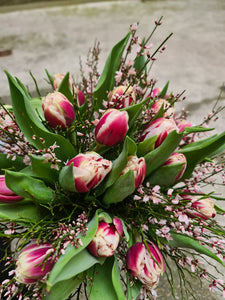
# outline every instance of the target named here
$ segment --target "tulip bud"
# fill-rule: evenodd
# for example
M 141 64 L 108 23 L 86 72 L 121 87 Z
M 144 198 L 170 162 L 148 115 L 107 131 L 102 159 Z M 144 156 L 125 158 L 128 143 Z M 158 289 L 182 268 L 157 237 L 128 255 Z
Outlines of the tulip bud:
M 148 243 L 148 250 L 144 243 L 137 243 L 129 248 L 127 255 L 127 267 L 131 270 L 131 274 L 139 279 L 144 285 L 149 290 L 153 289 L 157 286 L 159 279 L 161 273 L 165 272 L 165 264 L 162 255 L 157 247 L 152 243 Z
M 17 195 L 6 186 L 5 177 L 6 176 L 0 176 L 0 202 L 7 203 L 14 203 L 19 201 L 23 199 L 24 198 Z
M 158 136 L 158 137 L 155 143 L 155 148 L 159 147 L 165 139 L 170 132 L 174 130 L 178 130 L 178 129 L 174 120 L 173 119 L 159 118 L 150 123 L 144 130 L 141 135 L 140 140 L 140 142 L 156 135 Z
M 174 116 L 175 112 L 175 110 L 170 104 L 167 100 L 163 99 L 157 99 L 153 104 L 150 110 L 150 112 L 152 115 L 153 118 L 158 112 L 163 105 L 164 111 L 163 117 L 168 118 L 172 118 Z
M 108 257 L 113 255 L 119 244 L 121 238 L 123 234 L 123 228 L 122 221 L 118 218 L 114 218 L 112 223 L 108 223 L 104 221 L 100 221 L 98 227 L 97 231 L 93 239 L 90 243 L 87 248 L 89 252 L 93 255 L 97 257 Z
M 83 93 L 74 85 L 73 84 L 73 88 L 74 94 L 77 100 L 78 107 L 82 106 L 85 102 L 85 97 Z
M 186 212 L 189 213 L 190 217 L 194 217 L 195 216 L 199 217 L 204 220 L 209 219 L 207 218 L 215 217 L 216 213 L 215 209 L 214 208 L 214 204 L 212 200 L 209 197 L 205 198 L 204 198 L 200 195 L 185 194 L 181 194 L 182 199 L 190 201 L 190 208 L 187 209 Z M 191 191 L 191 193 L 194 193 L 196 191 Z
M 54 93 L 49 94 L 45 97 L 42 100 L 42 108 L 44 112 L 45 117 L 47 121 L 52 128 L 60 128 L 64 130 L 72 125 L 73 122 L 75 118 L 75 114 L 73 106 L 71 103 L 62 93 L 58 92 L 54 92 Z
M 108 109 L 103 115 L 99 121 L 96 127 L 95 132 L 95 136 L 98 143 L 101 144 L 108 146 L 114 146 L 122 142 L 122 141 L 126 135 L 127 132 L 129 127 L 128 126 L 129 114 L 125 111 L 121 111 L 114 109 Z
M 83 193 L 87 192 L 91 189 L 97 187 L 100 183 L 111 170 L 112 168 L 112 162 L 108 160 L 104 159 L 98 154 L 95 152 L 87 152 L 83 154 L 79 154 L 68 162 L 67 165 L 73 164 L 73 172 L 74 176 L 75 188 L 76 192 Z
M 65 75 L 66 74 L 60 73 L 58 73 L 54 75 L 53 78 L 54 79 L 53 82 L 53 86 L 54 90 L 58 90 L 59 87 Z M 73 81 L 72 77 L 70 75 L 69 78 L 69 84 L 71 89 L 72 89 Z
M 186 168 L 187 162 L 185 155 L 181 153 L 173 153 L 167 160 L 163 165 L 164 166 L 180 164 L 184 164 L 184 165 L 181 171 L 180 171 L 175 179 L 175 181 L 178 181 L 183 175 Z
M 161 91 L 159 88 L 155 88 L 154 90 L 153 88 L 151 95 L 153 98 L 157 96 L 158 95 L 160 95 Z
M 48 273 L 52 270 L 54 263 L 53 259 L 48 255 L 53 251 L 52 244 L 34 244 L 27 247 L 23 250 L 19 256 L 16 264 L 17 266 L 15 272 L 17 281 L 24 284 L 34 283 L 42 279 Z
M 192 207 L 197 210 L 193 212 L 194 215 L 206 220 L 207 219 L 213 217 L 215 217 L 216 213 L 215 208 L 214 210 L 214 205 L 213 201 L 209 198 L 204 198 L 200 199 L 200 196 L 196 201 L 192 202 L 191 208 Z
M 122 86 L 120 86 L 116 87 L 109 95 L 108 97 L 108 101 L 112 103 L 114 105 L 116 105 L 115 108 L 118 109 L 124 108 L 130 106 L 133 101 L 134 103 L 136 99 L 135 92 L 134 92 L 132 87 L 130 85 L 129 87 L 120 85 Z
M 181 120 L 183 121 L 179 122 L 177 126 L 178 126 L 179 132 L 181 132 L 187 127 L 192 127 L 193 126 L 191 122 L 189 122 L 186 120 Z
M 126 173 L 130 170 L 133 170 L 134 174 L 135 182 L 135 188 L 137 188 L 141 185 L 144 180 L 146 173 L 146 165 L 144 157 L 139 158 L 136 156 L 130 156 L 129 155 L 128 160 L 126 167 L 123 170 L 121 174 L 122 175 Z

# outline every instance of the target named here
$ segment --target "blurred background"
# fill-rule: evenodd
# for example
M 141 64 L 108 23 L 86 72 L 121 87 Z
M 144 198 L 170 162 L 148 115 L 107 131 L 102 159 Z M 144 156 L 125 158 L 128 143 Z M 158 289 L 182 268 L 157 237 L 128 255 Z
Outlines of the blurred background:
M 169 92 L 180 93 L 185 90 L 186 99 L 178 108 L 190 111 L 189 120 L 196 125 L 200 124 L 205 116 L 210 112 L 223 87 L 225 79 L 225 0 L 148 0 L 94 1 L 82 0 L 48 1 L 40 0 L 36 1 L 22 0 L 0 0 L 0 95 L 2 103 L 10 103 L 9 90 L 4 70 L 19 78 L 35 96 L 35 85 L 29 73 L 31 70 L 38 83 L 43 95 L 48 92 L 48 85 L 46 81 L 45 68 L 52 74 L 70 72 L 76 81 L 79 80 L 79 65 L 80 59 L 85 62 L 88 51 L 95 41 L 99 41 L 101 49 L 99 67 L 101 72 L 108 53 L 114 44 L 124 37 L 132 23 L 139 22 L 138 33 L 140 37 L 147 36 L 154 27 L 155 20 L 163 16 L 163 22 L 154 35 L 151 41 L 156 48 L 172 31 L 173 35 L 166 44 L 166 49 L 163 54 L 158 55 L 151 72 L 153 78 L 158 78 L 157 87 L 162 88 L 169 79 Z M 200 287 L 197 281 L 195 287 L 197 298 L 206 300 L 223 299 L 218 294 L 209 294 L 207 285 Z M 158 291 L 159 299 L 173 299 L 165 279 L 161 281 Z M 216 124 L 217 132 L 224 131 L 224 111 L 222 111 Z M 220 101 L 224 105 L 224 91 Z M 222 186 L 220 192 L 224 194 L 225 190 Z M 178 290 L 177 299 L 181 299 Z

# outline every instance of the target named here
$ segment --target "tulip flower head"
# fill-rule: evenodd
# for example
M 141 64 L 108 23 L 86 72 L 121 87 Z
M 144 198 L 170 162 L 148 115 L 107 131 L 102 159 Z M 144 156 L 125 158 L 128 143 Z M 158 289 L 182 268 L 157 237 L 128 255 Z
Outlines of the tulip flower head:
M 177 126 L 178 126 L 179 132 L 181 132 L 187 127 L 192 127 L 193 126 L 191 122 L 189 122 L 186 120 L 181 120 L 183 121 L 179 122 Z
M 141 142 L 147 139 L 156 135 L 158 136 L 158 137 L 155 143 L 155 148 L 159 147 L 171 131 L 176 130 L 178 131 L 178 129 L 174 120 L 173 119 L 159 118 L 149 123 L 151 124 L 149 124 L 144 130 L 141 135 L 140 139 L 140 143 Z
M 42 109 L 43 109 L 46 120 L 51 127 L 54 128 L 59 128 L 63 130 L 71 126 L 75 118 L 75 112 L 72 104 L 62 93 L 58 92 L 54 92 L 54 93 L 49 94 L 45 97 L 42 100 Z
M 62 81 L 65 76 L 65 74 L 63 73 L 58 73 L 54 75 L 53 78 L 53 88 L 55 91 L 58 90 L 59 87 Z M 69 83 L 71 90 L 73 85 L 74 83 L 73 84 L 73 79 L 70 75 L 69 78 Z
M 168 118 L 172 118 L 174 116 L 175 112 L 175 110 L 170 104 L 167 100 L 163 99 L 157 99 L 153 104 L 151 107 L 150 112 L 152 115 L 153 118 L 158 112 L 163 105 L 164 111 L 163 117 Z
M 0 176 L 0 202 L 7 203 L 14 203 L 19 201 L 23 199 L 23 197 L 17 195 L 6 186 L 5 177 L 6 176 Z
M 134 174 L 135 182 L 135 188 L 137 188 L 143 183 L 146 173 L 146 165 L 144 157 L 139 158 L 136 156 L 130 156 L 129 155 L 128 160 L 126 167 L 123 170 L 121 174 L 122 175 L 126 173 L 130 170 L 133 170 Z
M 75 98 L 76 98 L 78 107 L 82 106 L 85 102 L 85 97 L 83 93 L 74 85 L 73 86 L 73 90 Z
M 158 283 L 160 274 L 165 273 L 165 264 L 162 255 L 157 247 L 152 243 L 148 243 L 148 250 L 144 243 L 137 243 L 129 248 L 127 255 L 127 266 L 133 276 L 138 278 L 139 281 L 143 283 L 146 288 L 150 290 L 155 288 Z
M 104 221 L 100 221 L 98 227 L 97 231 L 93 239 L 90 243 L 87 248 L 90 253 L 96 257 L 108 257 L 113 255 L 118 246 L 120 241 L 123 234 L 123 228 L 122 221 L 118 218 L 114 218 L 112 223 L 108 223 Z
M 199 217 L 204 220 L 215 217 L 216 213 L 213 201 L 208 197 L 205 198 L 200 195 L 194 195 L 182 194 L 181 197 L 186 200 L 190 201 L 190 209 L 187 209 L 187 213 L 189 213 L 190 217 Z
M 186 168 L 187 162 L 185 155 L 181 153 L 176 153 L 176 152 L 172 154 L 163 165 L 164 166 L 180 164 L 184 164 L 183 168 L 182 169 L 177 175 L 175 179 L 175 181 L 177 181 L 182 177 L 184 173 Z
M 73 164 L 73 170 L 75 186 L 75 190 L 80 193 L 84 193 L 98 186 L 100 183 L 111 170 L 112 168 L 112 162 L 103 158 L 95 152 L 88 152 L 79 154 L 68 162 L 67 165 Z
M 121 143 L 124 138 L 125 137 L 129 127 L 128 128 L 128 123 L 129 117 L 127 112 L 125 111 L 120 111 L 116 109 L 108 109 L 103 115 L 99 121 L 95 129 L 95 135 L 96 141 L 100 144 L 111 147 Z
M 111 104 L 116 105 L 115 108 L 118 109 L 124 108 L 130 106 L 131 104 L 131 103 L 135 102 L 136 99 L 135 92 L 134 92 L 132 87 L 130 86 L 122 86 L 122 85 L 117 87 L 109 94 L 108 98 L 108 102 L 113 103 Z
M 54 263 L 53 259 L 49 255 L 53 249 L 51 244 L 34 244 L 27 247 L 23 250 L 19 256 L 16 264 L 17 266 L 15 272 L 17 281 L 24 284 L 29 284 L 34 283 L 44 278 L 46 274 L 47 274 L 52 270 Z

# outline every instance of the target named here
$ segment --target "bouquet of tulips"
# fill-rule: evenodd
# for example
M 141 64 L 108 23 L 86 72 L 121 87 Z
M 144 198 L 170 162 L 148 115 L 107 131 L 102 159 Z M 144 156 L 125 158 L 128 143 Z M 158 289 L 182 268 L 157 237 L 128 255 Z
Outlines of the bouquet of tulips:
M 176 102 L 184 100 L 183 92 L 175 95 L 169 91 L 169 81 L 161 90 L 157 85 L 157 81 L 148 73 L 156 59 L 165 49 L 165 44 L 170 35 L 156 48 L 151 44 L 152 34 L 161 23 L 160 18 L 149 37 L 141 39 L 137 34 L 137 24 L 131 25 L 129 33 L 112 48 L 101 74 L 97 71 L 100 50 L 98 42 L 89 50 L 86 62 L 88 73 L 81 61 L 81 81 L 76 83 L 69 73 L 52 75 L 46 70 L 49 87 L 48 95 L 41 95 L 37 82 L 32 73 L 38 96 L 34 98 L 19 78 L 13 78 L 6 70 L 11 96 L 11 105 L 1 105 L 0 116 L 0 164 L 1 168 L 0 187 L 0 232 L 3 251 L 2 259 L 6 274 L 0 286 L 1 299 L 34 299 L 55 300 L 72 299 L 111 300 L 152 299 L 157 297 L 156 287 L 162 274 L 167 278 L 171 288 L 171 293 L 175 297 L 173 278 L 175 272 L 180 277 L 182 298 L 186 299 L 191 293 L 194 297 L 195 291 L 187 283 L 189 277 L 208 281 L 209 289 L 224 291 L 225 286 L 218 266 L 224 267 L 225 247 L 225 229 L 216 218 L 225 212 L 217 203 L 225 199 L 214 191 L 216 184 L 225 184 L 224 163 L 225 133 L 211 135 L 208 124 L 223 108 L 217 103 L 213 112 L 196 127 L 188 121 L 186 112 L 175 111 Z M 215 268 L 216 272 L 207 269 L 207 264 Z

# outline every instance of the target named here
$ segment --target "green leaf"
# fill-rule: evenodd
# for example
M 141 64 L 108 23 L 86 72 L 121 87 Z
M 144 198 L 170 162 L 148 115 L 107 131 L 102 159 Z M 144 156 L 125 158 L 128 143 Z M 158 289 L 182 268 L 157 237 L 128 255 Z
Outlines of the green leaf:
M 142 286 L 143 286 L 141 282 L 137 280 L 134 282 L 130 283 L 130 278 L 128 273 L 127 276 L 127 300 L 135 300 L 139 295 L 141 291 Z
M 101 299 L 108 300 L 120 300 L 120 298 L 118 298 L 113 285 L 112 278 L 112 270 L 114 261 L 114 257 L 108 257 L 103 265 L 97 265 L 88 272 L 88 277 L 92 278 L 91 284 L 88 288 L 89 299 L 92 300 L 97 300 Z
M 45 69 L 45 71 L 50 82 L 53 88 L 53 85 L 54 79 L 52 75 L 51 76 L 47 69 Z
M 225 212 L 225 210 L 218 206 L 219 205 L 214 204 L 214 209 L 215 209 L 217 213 L 224 214 Z
M 134 174 L 133 170 L 131 170 L 126 173 L 122 175 L 116 180 L 114 184 L 107 189 L 103 197 L 103 203 L 107 205 L 114 203 L 122 202 L 125 198 L 133 193 L 135 189 L 135 181 Z
M 189 178 L 191 175 L 196 165 L 201 162 L 207 157 L 214 153 L 220 147 L 225 144 L 225 132 L 221 133 L 223 134 L 217 135 L 213 135 L 212 137 L 199 141 L 191 143 L 188 145 L 184 147 L 179 151 L 178 152 L 182 153 L 186 156 L 187 162 L 187 166 L 184 174 L 182 178 Z
M 125 293 L 124 295 L 123 287 L 121 281 L 120 275 L 120 271 L 119 267 L 118 262 L 115 256 L 114 257 L 114 262 L 112 270 L 112 282 L 116 293 L 119 300 L 126 300 Z
M 103 108 L 103 106 L 102 101 L 107 98 L 107 91 L 111 91 L 113 89 L 115 81 L 115 74 L 118 69 L 120 65 L 122 55 L 130 36 L 129 32 L 126 36 L 113 47 L 106 61 L 103 71 L 96 87 L 93 94 L 93 98 L 97 101 L 97 105 L 99 108 Z
M 70 88 L 69 77 L 69 72 L 67 72 L 63 78 L 58 89 L 58 92 L 60 92 L 65 96 L 66 96 L 69 101 L 73 103 L 74 99 L 73 95 Z
M 70 165 L 63 167 L 60 172 L 59 177 L 59 182 L 61 186 L 64 190 L 72 192 L 76 192 L 74 178 L 73 168 L 73 164 L 70 164 Z
M 37 203 L 41 203 L 45 204 L 50 202 L 54 199 L 53 191 L 48 187 L 47 187 L 42 180 L 32 178 L 32 177 L 20 172 L 15 172 L 7 170 L 5 174 L 5 177 L 6 183 L 9 189 L 10 189 L 16 194 L 24 198 L 29 199 L 36 202 Z
M 17 156 L 15 160 L 12 160 L 12 156 L 11 155 L 8 159 L 7 156 L 7 154 L 0 153 L 0 167 L 2 174 L 4 169 L 11 169 L 17 171 L 25 167 L 25 165 L 23 161 L 24 157 L 20 156 Z
M 11 96 L 11 99 L 13 107 L 13 111 L 18 125 L 25 136 L 32 145 L 38 149 L 42 149 L 47 148 L 51 146 L 56 143 L 57 147 L 55 150 L 56 157 L 64 161 L 73 157 L 75 153 L 75 150 L 70 142 L 60 135 L 49 132 L 42 123 L 40 119 L 35 111 L 32 106 L 26 94 L 23 89 L 12 77 L 9 73 L 5 71 L 8 78 Z M 40 139 L 44 139 L 44 144 Z M 33 137 L 37 137 L 34 139 Z
M 189 248 L 194 250 L 197 251 L 197 252 L 208 256 L 215 260 L 225 267 L 225 264 L 219 259 L 217 255 L 212 252 L 207 248 L 203 246 L 200 242 L 184 234 L 172 233 L 171 231 L 171 236 L 173 239 L 168 242 L 168 245 L 172 247 Z
M 128 159 L 128 156 L 133 155 L 137 154 L 136 153 L 137 148 L 135 143 L 132 139 L 127 136 L 126 137 L 123 146 L 123 148 L 120 154 L 117 159 L 113 162 L 112 170 L 111 171 L 107 177 L 95 190 L 97 196 L 98 196 L 104 193 L 106 189 L 110 187 L 119 177 L 124 168 L 126 167 Z
M 44 120 L 45 120 L 44 113 L 42 107 L 42 100 L 39 98 L 32 98 L 31 100 L 30 98 L 30 103 L 34 111 L 37 112 L 38 115 Z
M 45 296 L 44 296 L 43 300 L 54 300 L 58 299 L 62 300 L 66 300 L 80 284 L 81 284 L 84 279 L 82 276 L 76 276 L 76 277 L 68 279 L 68 280 L 61 281 L 54 285 L 50 292 Z
M 133 127 L 134 125 L 145 104 L 149 99 L 147 98 L 142 101 L 141 102 L 134 105 L 129 106 L 121 110 L 126 110 L 129 116 L 129 120 L 128 124 L 129 126 L 128 135 L 131 131 L 132 133 Z
M 145 37 L 142 41 L 142 47 L 143 47 L 141 51 L 136 57 L 134 61 L 134 67 L 136 71 L 136 73 L 142 72 L 143 71 L 147 72 L 146 63 L 146 58 L 144 54 L 143 56 L 145 43 Z
M 150 137 L 141 142 L 137 145 L 137 153 L 138 157 L 140 157 L 144 156 L 148 153 L 154 150 L 154 146 L 156 141 L 158 137 L 157 134 L 156 136 Z
M 163 186 L 166 187 L 172 186 L 175 182 L 175 180 L 178 175 L 183 168 L 184 167 L 184 163 L 180 163 L 182 164 L 176 164 L 172 165 L 162 166 L 159 168 L 154 172 L 147 178 L 146 179 L 152 186 L 157 185 Z
M 147 177 L 151 174 L 165 162 L 178 146 L 184 134 L 178 133 L 174 130 L 175 131 L 170 132 L 166 138 L 161 145 L 151 152 L 144 156 L 146 163 L 146 177 Z
M 215 129 L 213 128 L 209 128 L 198 126 L 195 126 L 191 127 L 185 127 L 184 132 L 184 134 L 187 134 L 196 132 L 200 132 L 211 131 Z
M 28 220 L 30 222 L 34 222 L 39 220 L 41 216 L 38 207 L 32 203 L 28 202 L 26 202 L 22 200 L 16 204 L 2 203 L 0 203 L 0 219 L 3 220 L 20 221 L 24 221 Z
M 52 163 L 48 162 L 45 162 L 45 158 L 41 156 L 39 156 L 31 155 L 31 166 L 34 176 L 41 178 L 41 179 L 50 183 L 53 184 L 58 180 L 59 172 L 55 169 L 52 168 Z
M 167 81 L 167 82 L 163 89 L 160 93 L 160 98 L 165 98 L 168 88 L 169 84 L 169 81 Z
M 84 236 L 79 235 L 77 238 L 81 238 L 82 242 L 82 246 L 80 246 L 77 248 L 73 247 L 75 246 L 69 245 L 66 249 L 65 254 L 60 256 L 58 261 L 57 262 L 54 266 L 49 276 L 48 281 L 48 290 L 50 290 L 53 285 L 60 281 L 60 277 L 61 275 L 62 277 L 61 278 L 67 276 L 67 270 L 68 266 L 72 263 L 74 257 L 75 257 L 82 251 L 83 251 L 93 238 L 97 230 L 98 226 L 98 210 L 95 215 L 91 221 L 87 224 L 87 228 L 88 228 L 86 235 Z M 71 274 L 71 278 L 75 276 L 77 274 Z
M 52 286 L 61 281 L 67 280 L 72 278 L 77 275 L 87 270 L 93 266 L 94 265 L 98 263 L 102 264 L 104 262 L 105 258 L 98 258 L 92 255 L 85 249 L 84 249 L 72 257 L 69 262 L 65 265 L 63 269 L 58 275 L 52 283 Z

